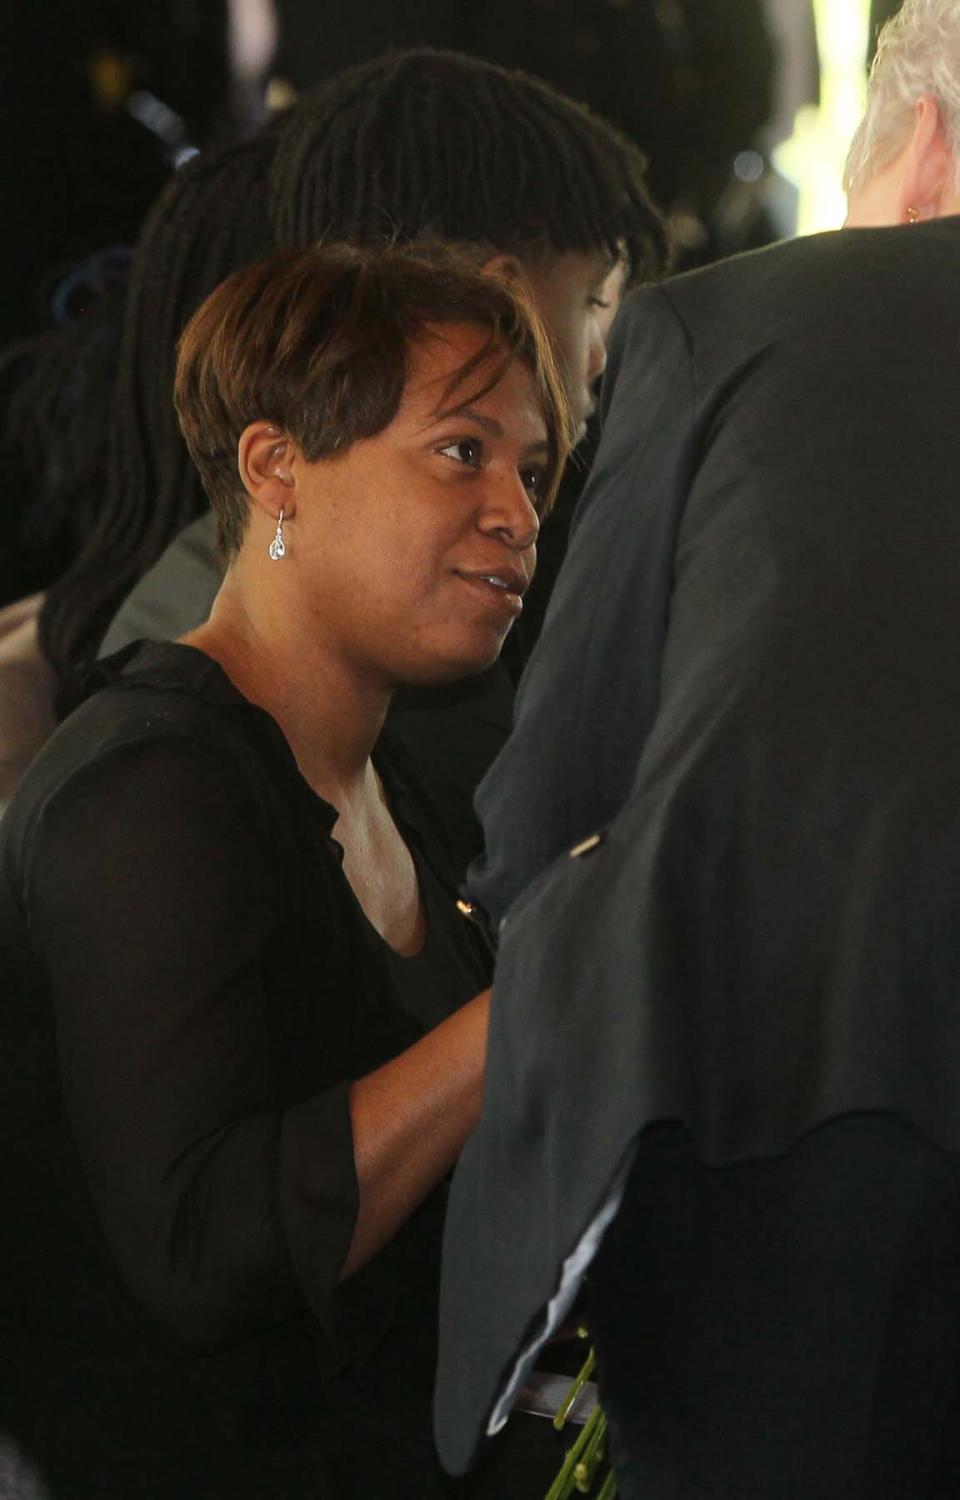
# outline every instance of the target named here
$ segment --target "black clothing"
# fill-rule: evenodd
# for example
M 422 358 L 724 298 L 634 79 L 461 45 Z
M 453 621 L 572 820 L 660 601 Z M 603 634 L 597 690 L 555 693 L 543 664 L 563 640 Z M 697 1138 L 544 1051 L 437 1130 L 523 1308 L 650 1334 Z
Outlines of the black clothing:
M 786 1157 L 722 1168 L 705 1167 L 681 1126 L 662 1125 L 643 1135 L 622 1206 L 595 1261 L 589 1319 L 598 1347 L 601 1391 L 616 1451 L 620 1500 L 906 1500 L 956 1500 L 960 1487 L 960 1275 L 960 1156 L 930 1144 L 892 1115 L 858 1115 L 822 1125 Z
M 952 464 L 960 455 L 950 396 L 958 306 L 949 283 L 960 234 L 960 217 L 901 229 L 849 230 L 789 242 L 631 293 L 613 327 L 603 396 L 604 432 L 540 640 L 517 696 L 514 732 L 477 799 L 488 848 L 470 875 L 470 891 L 496 924 L 539 871 L 574 842 L 614 818 L 634 789 L 641 754 L 684 730 L 701 744 L 712 731 L 709 711 L 736 722 L 755 707 L 792 742 L 795 722 L 812 747 L 823 737 L 842 749 L 845 719 L 863 735 L 868 710 L 882 720 L 881 694 L 897 692 L 898 725 L 909 731 L 910 681 L 938 714 L 954 684 L 941 670 L 958 624 L 952 609 L 952 558 L 937 551 L 953 541 Z M 801 760 L 801 746 L 789 743 L 789 762 Z
M 592 429 L 566 467 L 554 507 L 538 538 L 538 565 L 520 618 L 509 633 L 500 657 L 482 674 L 444 686 L 397 692 L 388 717 L 392 744 L 402 747 L 416 773 L 418 784 L 430 788 L 432 800 L 442 808 L 444 826 L 461 871 L 481 851 L 484 840 L 472 806 L 476 788 L 503 746 L 511 727 L 515 685 L 540 632 L 553 584 L 562 562 L 570 523 L 595 446 L 596 434 Z M 140 638 L 161 641 L 187 634 L 206 620 L 222 580 L 213 514 L 208 511 L 181 531 L 128 595 L 105 635 L 99 654 L 110 655 Z
M 605 429 L 541 637 L 518 691 L 515 732 L 477 797 L 489 849 L 470 891 L 503 926 L 492 1011 L 484 1114 L 455 1175 L 448 1218 L 438 1405 L 442 1455 L 462 1468 L 506 1385 L 519 1352 L 540 1338 L 573 1249 L 585 1252 L 566 1280 L 574 1285 L 594 1247 L 583 1236 L 609 1208 L 644 1129 L 660 1121 L 683 1122 L 707 1166 L 790 1152 L 814 1127 L 851 1112 L 891 1112 L 943 1150 L 960 1150 L 960 927 L 960 592 L 960 436 L 953 399 L 960 331 L 956 276 L 960 219 L 905 228 L 845 231 L 784 244 L 631 295 L 614 327 L 604 397 Z M 597 831 L 601 843 L 576 859 L 563 852 Z
M 336 1285 L 358 1206 L 346 1083 L 391 1059 L 487 982 L 487 951 L 454 906 L 454 872 L 434 830 L 438 819 L 414 792 L 386 746 L 376 764 L 421 876 L 430 934 L 416 959 L 399 959 L 370 926 L 345 878 L 331 829 L 337 814 L 305 785 L 276 722 L 241 697 L 215 663 L 187 646 L 135 646 L 101 668 L 107 684 L 65 723 L 33 764 L 5 818 L 0 841 L 0 939 L 4 976 L 0 1114 L 0 1425 L 37 1464 L 58 1500 L 113 1497 L 383 1497 L 445 1494 L 428 1433 L 443 1190 L 434 1193 L 384 1251 L 341 1288 Z

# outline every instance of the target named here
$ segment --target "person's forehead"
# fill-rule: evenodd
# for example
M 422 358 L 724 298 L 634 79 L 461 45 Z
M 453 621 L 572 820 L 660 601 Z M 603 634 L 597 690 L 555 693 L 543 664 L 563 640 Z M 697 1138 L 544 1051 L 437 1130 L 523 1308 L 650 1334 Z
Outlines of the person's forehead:
M 424 425 L 467 404 L 476 404 L 473 393 L 484 386 L 495 368 L 503 364 L 506 350 L 499 344 L 490 344 L 490 330 L 474 325 L 453 324 L 433 326 L 409 347 L 406 383 L 397 418 Z M 510 360 L 494 386 L 480 401 L 481 405 L 508 399 L 514 406 L 528 408 L 523 415 L 528 418 L 531 409 L 536 411 L 538 421 L 542 420 L 541 406 L 533 373 L 524 359 L 516 356 Z M 461 387 L 451 388 L 451 383 L 462 368 L 489 345 L 489 358 L 481 361 L 467 376 Z
M 576 248 L 563 251 L 551 251 L 544 255 L 538 265 L 531 268 L 556 282 L 569 281 L 576 284 L 593 283 L 604 279 L 617 264 L 617 257 L 610 250 L 595 248 Z
M 575 311 L 588 312 L 588 297 L 598 295 L 619 264 L 617 257 L 606 251 L 595 249 L 574 249 L 545 256 L 526 264 L 529 288 L 542 315 L 550 327 L 558 319 L 566 319 Z
M 428 384 L 432 381 L 442 380 L 478 354 L 490 342 L 491 330 L 472 323 L 429 324 L 419 336 L 410 343 L 407 354 L 407 386 Z
M 479 353 L 488 337 L 484 330 L 463 325 L 434 325 L 407 345 L 405 380 L 396 419 L 413 418 L 421 423 L 444 402 L 444 393 L 460 368 Z

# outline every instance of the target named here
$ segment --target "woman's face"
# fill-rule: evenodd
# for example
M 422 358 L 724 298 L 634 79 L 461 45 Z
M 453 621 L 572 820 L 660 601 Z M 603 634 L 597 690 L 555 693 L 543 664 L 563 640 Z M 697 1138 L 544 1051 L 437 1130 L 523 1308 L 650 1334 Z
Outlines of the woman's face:
M 449 379 L 485 341 L 485 332 L 469 326 L 444 325 L 411 349 L 407 381 L 398 414 L 385 430 L 336 457 L 298 466 L 296 514 L 291 520 L 289 558 L 299 570 L 316 632 L 354 667 L 392 686 L 450 680 L 484 670 L 497 656 L 509 628 L 522 610 L 522 597 L 535 568 L 538 513 L 548 455 L 546 426 L 531 373 L 518 359 L 490 392 L 472 401 L 467 398 L 483 380 L 482 368 L 452 397 L 443 397 Z
M 595 388 L 605 366 L 607 336 L 623 295 L 626 267 L 622 261 L 612 265 L 608 257 L 595 252 L 571 251 L 540 262 L 524 262 L 525 276 L 539 311 L 553 339 L 559 370 L 581 436 L 595 404 Z

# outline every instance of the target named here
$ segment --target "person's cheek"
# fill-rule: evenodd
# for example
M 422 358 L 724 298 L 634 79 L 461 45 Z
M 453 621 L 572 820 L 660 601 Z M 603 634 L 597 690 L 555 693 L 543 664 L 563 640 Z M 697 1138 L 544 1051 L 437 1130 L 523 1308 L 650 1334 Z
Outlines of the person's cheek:
M 597 308 L 596 313 L 596 323 L 605 346 L 607 342 L 619 308 L 619 299 L 611 303 L 609 307 Z
M 606 363 L 606 339 L 599 320 L 595 313 L 589 319 L 586 331 L 586 353 L 584 362 L 587 373 L 588 382 L 591 386 L 602 374 Z

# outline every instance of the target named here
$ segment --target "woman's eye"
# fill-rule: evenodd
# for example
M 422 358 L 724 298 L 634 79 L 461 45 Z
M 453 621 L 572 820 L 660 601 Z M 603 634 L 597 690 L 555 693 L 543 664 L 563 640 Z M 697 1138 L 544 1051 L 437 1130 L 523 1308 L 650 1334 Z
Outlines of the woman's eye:
M 482 456 L 482 445 L 477 439 L 465 438 L 443 446 L 438 451 L 441 455 L 450 457 L 458 462 L 471 467 L 478 467 Z
M 611 300 L 606 300 L 598 296 L 590 296 L 588 299 L 588 305 L 593 308 L 598 309 L 609 309 L 612 305 Z
M 521 481 L 528 494 L 538 499 L 544 483 L 544 473 L 542 469 L 537 467 L 527 467 L 519 470 Z

